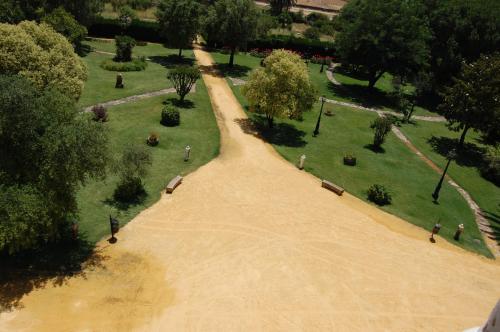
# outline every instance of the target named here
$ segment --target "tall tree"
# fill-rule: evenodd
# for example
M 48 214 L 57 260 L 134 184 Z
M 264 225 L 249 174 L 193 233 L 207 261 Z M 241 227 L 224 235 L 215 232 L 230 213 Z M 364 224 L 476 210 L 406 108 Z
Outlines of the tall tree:
M 63 7 L 59 7 L 44 17 L 41 21 L 49 25 L 56 31 L 61 34 L 65 36 L 68 40 L 74 47 L 77 50 L 81 48 L 81 43 L 87 35 L 87 29 L 76 21 L 73 16 L 66 11 Z
M 430 90 L 437 91 L 452 83 L 454 77 L 458 75 L 464 62 L 470 63 L 478 59 L 481 54 L 490 54 L 500 49 L 500 2 L 496 0 L 478 0 L 470 1 L 448 0 L 421 0 L 425 8 L 425 15 L 428 19 L 432 37 L 430 41 L 430 66 L 429 71 L 431 82 Z
M 336 46 L 343 62 L 358 66 L 369 76 L 369 88 L 373 88 L 377 81 L 386 71 L 403 77 L 414 74 L 427 64 L 428 58 L 428 52 L 427 41 L 430 37 L 426 21 L 422 16 L 422 7 L 417 1 L 385 0 L 351 0 L 344 6 L 337 20 L 337 25 L 340 29 L 336 39 Z
M 293 119 L 297 119 L 301 117 L 302 113 L 311 109 L 317 99 L 317 92 L 310 79 L 307 67 L 300 57 L 293 53 L 283 50 L 276 50 L 264 60 L 264 68 L 258 68 L 252 72 L 248 81 L 243 87 L 242 93 L 248 100 L 253 110 L 256 112 L 265 114 L 270 128 L 273 128 L 274 117 L 287 117 Z
M 443 97 L 443 102 L 438 108 L 448 121 L 448 129 L 455 131 L 462 131 L 458 146 L 462 147 L 467 133 L 470 129 L 474 129 L 480 132 L 493 143 L 498 143 L 500 140 L 500 72 L 500 56 L 498 53 L 492 56 L 482 56 L 477 62 L 470 64 L 465 64 L 459 77 L 455 79 L 454 84 L 450 87 L 446 88 Z
M 0 74 L 20 74 L 35 84 L 38 88 L 55 87 L 65 94 L 75 99 L 79 98 L 83 90 L 83 86 L 87 76 L 86 66 L 80 58 L 76 55 L 72 46 L 61 34 L 57 33 L 49 26 L 43 23 L 39 25 L 34 22 L 23 21 L 17 25 L 0 24 Z
M 104 175 L 107 150 L 107 136 L 102 124 L 93 121 L 89 115 L 78 112 L 72 99 L 55 89 L 41 90 L 21 76 L 0 76 L 0 156 L 0 248 L 0 252 L 5 250 L 12 252 L 33 247 L 41 242 L 57 239 L 67 224 L 76 218 L 78 208 L 76 198 L 76 190 L 91 177 L 100 177 Z
M 200 26 L 199 22 L 200 10 L 200 6 L 198 2 L 194 0 L 162 0 L 158 5 L 158 9 L 156 15 L 159 23 L 161 36 L 166 40 L 168 44 L 179 49 L 179 57 L 181 57 L 183 48 L 189 47 L 196 37 L 199 32 Z
M 167 78 L 171 81 L 177 93 L 180 97 L 180 102 L 184 101 L 185 96 L 190 92 L 193 86 L 200 77 L 200 70 L 196 67 L 180 66 L 173 69 L 167 74 Z
M 271 7 L 271 11 L 276 15 L 280 14 L 284 11 L 288 12 L 290 8 L 296 5 L 297 1 L 295 0 L 270 0 L 269 2 Z
M 253 0 L 217 0 L 214 5 L 209 8 L 205 25 L 205 33 L 207 38 L 210 43 L 221 44 L 230 47 L 231 51 L 229 65 L 233 66 L 235 53 L 238 47 L 246 47 L 247 42 L 256 36 L 256 29 L 259 16 L 259 12 Z

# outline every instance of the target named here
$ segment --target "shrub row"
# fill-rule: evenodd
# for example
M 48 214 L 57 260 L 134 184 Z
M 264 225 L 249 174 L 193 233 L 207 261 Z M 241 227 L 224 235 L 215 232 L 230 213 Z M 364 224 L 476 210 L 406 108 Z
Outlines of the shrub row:
M 144 70 L 147 66 L 147 62 L 142 58 L 138 58 L 140 59 L 133 59 L 132 61 L 128 62 L 116 62 L 110 59 L 105 60 L 100 64 L 101 68 L 102 68 L 109 71 L 126 72 L 136 71 L 140 71 Z
M 248 48 L 251 49 L 257 48 L 262 49 L 287 49 L 302 53 L 308 57 L 315 55 L 329 56 L 333 56 L 335 52 L 335 47 L 334 43 L 304 38 L 300 38 L 292 36 L 278 35 L 274 35 L 264 38 L 248 42 Z
M 158 23 L 154 22 L 137 20 L 133 20 L 130 26 L 124 31 L 123 34 L 130 36 L 137 40 L 153 42 L 162 42 L 162 41 L 158 33 Z M 89 27 L 88 32 L 89 36 L 104 38 L 114 38 L 122 33 L 122 28 L 118 19 L 112 19 L 99 17 L 93 25 Z

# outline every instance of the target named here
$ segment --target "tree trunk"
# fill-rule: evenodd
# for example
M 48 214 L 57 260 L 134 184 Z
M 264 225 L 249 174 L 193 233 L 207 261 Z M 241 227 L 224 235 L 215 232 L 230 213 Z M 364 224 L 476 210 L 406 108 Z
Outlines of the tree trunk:
M 384 73 L 384 71 L 381 71 L 378 75 L 375 70 L 374 72 L 370 72 L 369 77 L 368 89 L 373 90 L 374 87 L 377 81 L 381 78 Z
M 237 48 L 233 47 L 232 46 L 231 51 L 229 63 L 229 66 L 232 67 L 233 67 L 234 63 L 234 57 L 236 49 Z
M 274 125 L 274 121 L 272 120 L 274 120 L 272 116 L 266 115 L 266 116 L 268 123 L 269 128 L 272 129 Z
M 178 55 L 180 59 L 182 56 L 182 48 L 180 48 L 179 51 Z
M 458 146 L 460 148 L 462 148 L 464 143 L 465 139 L 467 133 L 470 128 L 469 126 L 465 126 L 465 127 L 460 138 Z

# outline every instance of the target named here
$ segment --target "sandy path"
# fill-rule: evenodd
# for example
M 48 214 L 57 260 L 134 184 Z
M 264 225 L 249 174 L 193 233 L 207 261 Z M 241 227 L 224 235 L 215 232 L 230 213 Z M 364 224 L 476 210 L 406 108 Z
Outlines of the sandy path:
M 203 77 L 211 95 L 221 132 L 221 156 L 185 178 L 184 183 L 170 196 L 164 195 L 158 203 L 138 216 L 118 234 L 119 241 L 116 245 L 101 244 L 102 255 L 107 256 L 103 267 L 88 272 L 86 278 L 74 278 L 61 287 L 49 287 L 32 292 L 23 299 L 24 309 L 0 316 L 0 331 L 125 331 L 129 330 L 150 331 L 456 331 L 483 323 L 500 295 L 500 265 L 457 248 L 440 239 L 434 246 L 427 241 L 427 233 L 399 219 L 389 215 L 349 195 L 340 198 L 321 188 L 319 180 L 287 163 L 268 145 L 241 130 L 240 125 L 247 123 L 244 113 L 224 79 L 205 72 Z M 195 54 L 202 66 L 210 66 L 212 61 L 208 53 L 196 49 Z

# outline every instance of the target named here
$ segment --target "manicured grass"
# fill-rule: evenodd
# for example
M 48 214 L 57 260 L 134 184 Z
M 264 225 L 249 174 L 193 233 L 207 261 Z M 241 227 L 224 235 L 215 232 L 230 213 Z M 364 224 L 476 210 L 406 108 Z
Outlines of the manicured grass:
M 147 196 L 144 201 L 139 204 L 126 207 L 118 205 L 112 198 L 118 179 L 113 171 L 109 172 L 105 181 L 92 181 L 79 191 L 78 198 L 80 213 L 80 230 L 84 232 L 90 241 L 97 241 L 109 233 L 109 215 L 117 216 L 123 226 L 140 212 L 157 201 L 169 180 L 178 174 L 183 175 L 193 171 L 213 158 L 218 154 L 219 144 L 219 132 L 212 110 L 208 94 L 202 80 L 198 80 L 196 93 L 188 95 L 187 99 L 193 103 L 192 108 L 181 108 L 181 125 L 177 127 L 164 127 L 159 123 L 161 111 L 164 106 L 162 102 L 168 99 L 177 98 L 175 94 L 148 99 L 111 108 L 109 112 L 109 121 L 103 124 L 109 132 L 110 138 L 110 151 L 113 158 L 118 158 L 125 147 L 134 144 L 146 146 L 146 139 L 150 132 L 157 132 L 160 136 L 160 144 L 155 147 L 147 147 L 153 152 L 153 163 L 148 176 L 144 179 Z M 192 148 L 191 159 L 187 162 L 183 161 L 184 147 L 189 144 Z
M 343 86 L 336 86 L 329 81 L 325 73 L 320 72 L 321 65 L 317 64 L 309 63 L 308 67 L 311 79 L 318 89 L 320 94 L 330 99 L 361 104 L 370 107 L 374 107 L 389 111 L 393 110 L 394 106 L 389 94 L 393 91 L 392 83 L 392 75 L 387 73 L 376 83 L 374 91 L 369 91 L 367 87 L 367 81 L 362 79 L 338 73 L 333 74 L 335 77 Z M 211 54 L 223 73 L 228 76 L 244 79 L 247 79 L 252 69 L 258 68 L 260 64 L 261 58 L 254 57 L 247 53 L 240 53 L 235 56 L 235 67 L 230 69 L 227 65 L 229 59 L 229 55 L 218 52 L 212 52 Z M 413 115 L 437 115 L 417 106 Z M 409 91 L 414 87 L 408 86 L 405 88 Z
M 490 222 L 496 233 L 497 239 L 500 239 L 500 188 L 493 183 L 482 177 L 479 171 L 478 167 L 482 161 L 482 153 L 485 146 L 480 143 L 478 133 L 470 132 L 466 138 L 466 143 L 464 152 L 459 152 L 457 161 L 452 163 L 449 169 L 448 174 L 471 195 L 481 208 Z M 442 167 L 446 164 L 445 156 L 450 149 L 454 147 L 461 133 L 451 132 L 446 128 L 444 123 L 432 123 L 419 121 L 416 125 L 407 125 L 402 128 L 403 131 L 420 150 L 428 157 L 438 165 Z
M 492 256 L 485 244 L 475 222 L 474 217 L 466 202 L 457 191 L 446 183 L 442 187 L 440 204 L 433 204 L 431 196 L 440 176 L 432 170 L 390 132 L 384 147 L 385 153 L 375 153 L 367 147 L 373 141 L 373 132 L 369 127 L 376 115 L 368 112 L 360 111 L 350 108 L 336 106 L 332 108 L 335 115 L 331 117 L 323 116 L 321 124 L 320 135 L 316 138 L 312 136 L 319 110 L 319 102 L 312 112 L 304 114 L 304 121 L 278 120 L 275 129 L 271 132 L 266 129 L 263 120 L 254 114 L 249 114 L 256 122 L 266 140 L 270 142 L 283 157 L 292 163 L 297 163 L 299 158 L 304 153 L 307 157 L 305 169 L 320 178 L 328 179 L 344 187 L 350 193 L 366 201 L 366 191 L 373 183 L 382 184 L 389 189 L 393 197 L 392 204 L 381 208 L 429 231 L 439 219 L 443 226 L 440 235 L 455 244 L 488 257 Z M 358 158 L 358 166 L 352 167 L 343 165 L 343 156 L 347 153 L 352 153 Z M 459 243 L 452 239 L 456 226 L 463 222 L 467 230 Z M 240 92 L 240 87 L 232 87 L 240 103 L 247 109 L 247 102 Z
M 88 79 L 85 84 L 84 90 L 78 104 L 81 107 L 93 105 L 102 102 L 118 99 L 137 94 L 169 88 L 172 86 L 170 82 L 166 77 L 168 69 L 174 66 L 178 60 L 176 56 L 178 50 L 168 49 L 159 44 L 149 44 L 145 47 L 135 46 L 133 56 L 145 56 L 151 59 L 151 61 L 147 61 L 148 65 L 144 71 L 122 73 L 124 79 L 125 89 L 114 89 L 117 72 L 109 71 L 99 67 L 102 61 L 113 58 L 112 55 L 103 54 L 92 52 L 85 56 L 82 60 L 86 63 L 88 70 Z M 86 44 L 97 50 L 108 52 L 114 52 L 114 43 L 93 41 Z M 184 51 L 184 63 L 194 63 L 194 56 L 191 50 Z

